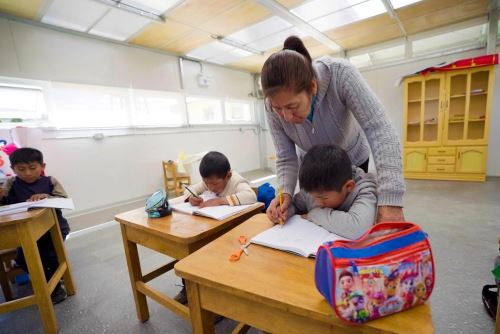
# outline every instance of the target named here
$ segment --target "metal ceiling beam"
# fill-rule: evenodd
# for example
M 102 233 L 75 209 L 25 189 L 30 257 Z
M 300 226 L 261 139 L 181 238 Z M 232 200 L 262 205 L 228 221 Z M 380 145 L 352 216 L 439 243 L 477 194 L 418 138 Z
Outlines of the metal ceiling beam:
M 93 0 L 106 5 L 110 7 L 140 16 L 157 22 L 164 23 L 165 19 L 163 15 L 158 15 L 154 13 L 145 10 L 122 2 L 122 0 Z
M 489 19 L 488 30 L 487 47 L 486 54 L 492 54 L 496 53 L 496 46 L 498 27 L 499 14 L 498 7 L 498 0 L 490 0 L 489 12 L 488 19 Z
M 274 0 L 256 0 L 256 2 L 266 8 L 272 13 L 277 16 L 285 20 L 290 23 L 294 26 L 306 33 L 310 36 L 323 44 L 327 46 L 334 51 L 339 53 L 343 53 L 343 48 L 333 40 L 312 26 L 310 24 L 291 12 L 286 7 L 282 5 L 278 2 Z
M 385 7 L 390 17 L 393 19 L 397 22 L 398 26 L 405 37 L 407 37 L 407 33 L 405 29 L 394 8 L 389 0 L 381 0 Z

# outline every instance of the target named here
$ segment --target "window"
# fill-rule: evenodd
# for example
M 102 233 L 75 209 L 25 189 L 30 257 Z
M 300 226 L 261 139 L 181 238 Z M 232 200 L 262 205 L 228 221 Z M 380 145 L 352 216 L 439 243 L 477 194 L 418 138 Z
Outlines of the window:
M 222 105 L 220 99 L 215 99 L 203 97 L 197 97 L 188 96 L 186 99 L 186 105 L 188 114 L 189 124 L 222 124 L 223 122 Z
M 61 128 L 111 127 L 125 127 L 130 125 L 129 114 L 129 102 L 128 89 L 99 86 L 80 85 L 60 83 L 53 83 L 50 92 L 50 107 L 49 120 L 51 124 Z
M 134 107 L 132 115 L 133 124 L 139 126 L 181 126 L 186 124 L 185 111 L 185 107 L 182 94 L 181 94 L 158 91 L 136 90 L 132 90 L 133 102 Z
M 225 114 L 225 118 L 227 123 L 251 123 L 253 120 L 253 103 L 250 101 L 226 101 L 224 105 Z
M 35 87 L 11 85 L 6 85 L 0 84 L 0 119 L 15 119 L 28 120 L 41 119 L 45 113 L 46 107 L 44 97 L 41 88 Z

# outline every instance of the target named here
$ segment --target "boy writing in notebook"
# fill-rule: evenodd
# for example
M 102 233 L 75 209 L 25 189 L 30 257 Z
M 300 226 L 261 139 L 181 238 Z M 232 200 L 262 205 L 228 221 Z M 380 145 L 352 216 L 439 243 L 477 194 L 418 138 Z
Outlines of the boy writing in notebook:
M 375 222 L 377 206 L 377 187 L 375 175 L 366 173 L 361 169 L 352 165 L 347 153 L 337 145 L 317 145 L 310 149 L 304 157 L 299 172 L 299 179 L 301 190 L 293 198 L 292 204 L 286 213 L 285 217 L 278 217 L 277 210 L 268 210 L 267 215 L 271 221 L 278 223 L 280 218 L 285 219 L 295 214 L 300 214 L 306 219 L 342 237 L 356 239 L 366 232 Z
M 28 201 L 37 201 L 49 197 L 68 197 L 62 186 L 55 178 L 42 175 L 45 168 L 42 153 L 38 150 L 31 148 L 19 148 L 9 156 L 11 167 L 16 176 L 9 178 L 0 190 L 0 204 L 13 204 Z M 50 279 L 59 265 L 50 234 L 50 232 L 46 232 L 37 242 L 44 271 L 47 281 Z M 67 293 L 62 283 L 59 281 L 51 296 L 53 304 L 61 302 L 67 297 Z M 63 217 L 60 209 L 56 209 L 56 213 L 63 240 L 68 234 L 70 229 L 67 220 Z M 22 248 L 18 248 L 16 263 L 20 266 L 27 272 L 28 271 Z
M 212 206 L 226 205 L 235 206 L 256 203 L 256 195 L 250 186 L 247 180 L 242 177 L 237 173 L 231 170 L 230 164 L 226 156 L 220 152 L 212 151 L 204 156 L 200 163 L 199 170 L 203 181 L 197 184 L 190 186 L 184 193 L 185 200 L 189 201 L 191 205 L 200 207 L 200 208 Z M 200 195 L 206 192 L 212 192 L 217 197 L 206 200 L 204 200 Z

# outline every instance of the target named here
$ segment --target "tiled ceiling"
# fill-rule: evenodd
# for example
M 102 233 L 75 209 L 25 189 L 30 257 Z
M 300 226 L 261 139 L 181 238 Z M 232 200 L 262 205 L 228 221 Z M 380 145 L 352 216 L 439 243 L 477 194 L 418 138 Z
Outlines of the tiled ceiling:
M 490 0 L 264 0 L 50 0 L 0 0 L 0 12 L 31 20 L 141 46 L 254 72 L 259 72 L 265 59 L 273 52 L 278 50 L 287 36 L 294 34 L 302 38 L 313 57 L 335 53 L 331 46 L 337 44 L 345 52 L 412 35 L 436 28 L 487 15 Z M 394 8 L 394 16 L 386 10 Z M 329 47 L 325 42 L 325 38 L 332 42 Z M 311 27 L 323 36 L 311 32 Z M 303 26 L 293 24 L 299 21 Z

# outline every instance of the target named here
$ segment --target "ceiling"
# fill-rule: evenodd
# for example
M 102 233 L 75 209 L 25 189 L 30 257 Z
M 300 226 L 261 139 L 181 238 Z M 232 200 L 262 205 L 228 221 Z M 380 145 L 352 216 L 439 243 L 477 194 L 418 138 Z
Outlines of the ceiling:
M 266 0 L 49 0 L 0 0 L 0 12 L 18 17 L 148 48 L 161 50 L 172 54 L 198 59 L 252 72 L 259 72 L 266 58 L 273 52 L 279 50 L 286 36 L 294 34 L 302 37 L 313 58 L 326 54 L 337 54 L 360 49 L 393 40 L 410 38 L 423 32 L 486 16 L 489 10 L 490 0 Z M 145 15 L 134 13 L 124 8 L 142 11 Z

